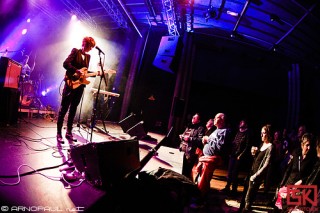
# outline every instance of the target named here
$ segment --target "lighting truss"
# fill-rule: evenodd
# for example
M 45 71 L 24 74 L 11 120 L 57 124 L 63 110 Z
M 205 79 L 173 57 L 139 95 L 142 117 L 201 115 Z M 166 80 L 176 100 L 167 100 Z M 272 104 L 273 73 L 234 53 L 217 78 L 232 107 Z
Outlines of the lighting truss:
M 162 2 L 165 14 L 167 18 L 167 24 L 170 37 L 171 36 L 179 36 L 179 32 L 178 32 L 175 20 L 175 12 L 172 0 L 162 0 Z
M 57 23 L 61 23 L 64 20 L 62 16 L 60 15 L 58 15 L 52 12 L 49 7 L 45 4 L 40 3 L 36 1 L 30 1 L 30 4 L 38 9 L 44 14 L 48 16 L 50 18 Z
M 118 25 L 121 28 L 127 28 L 128 26 L 128 25 L 122 14 L 117 8 L 115 4 L 112 0 L 98 0 L 103 7 L 106 11 L 111 17 Z
M 76 15 L 78 19 L 83 21 L 88 24 L 90 28 L 94 31 L 96 31 L 98 27 L 97 27 L 98 25 L 97 24 L 91 17 L 83 8 L 83 7 L 78 4 L 75 0 L 62 0 L 64 4 L 68 7 L 70 11 Z
M 194 28 L 194 0 L 190 0 L 188 1 L 190 8 L 189 14 L 188 12 L 186 15 L 186 20 L 187 28 L 187 32 L 192 32 Z

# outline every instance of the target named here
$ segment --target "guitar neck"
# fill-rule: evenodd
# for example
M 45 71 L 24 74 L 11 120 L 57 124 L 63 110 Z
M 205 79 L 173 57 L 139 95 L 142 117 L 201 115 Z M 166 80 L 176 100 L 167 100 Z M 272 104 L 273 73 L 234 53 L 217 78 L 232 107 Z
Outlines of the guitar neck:
M 90 73 L 87 73 L 86 72 L 85 77 L 91 77 L 99 75 L 98 74 L 98 72 L 94 72 Z
M 100 73 L 102 72 L 100 71 L 97 71 L 95 72 L 86 73 L 85 76 L 86 77 L 91 77 L 96 76 Z M 104 74 L 112 74 L 115 72 L 112 70 L 106 70 L 105 69 Z

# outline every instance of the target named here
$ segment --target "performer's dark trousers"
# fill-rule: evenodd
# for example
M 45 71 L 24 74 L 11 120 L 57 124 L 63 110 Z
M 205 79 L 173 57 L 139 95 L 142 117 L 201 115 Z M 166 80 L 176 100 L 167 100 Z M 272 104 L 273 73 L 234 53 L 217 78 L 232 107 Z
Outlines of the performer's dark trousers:
M 71 132 L 73 124 L 74 119 L 76 114 L 77 106 L 79 105 L 84 89 L 84 85 L 80 85 L 80 86 L 74 89 L 72 89 L 67 85 L 65 84 L 62 95 L 61 105 L 59 111 L 57 123 L 57 134 L 61 134 L 64 118 L 68 110 L 69 110 L 69 112 L 67 122 L 67 131 Z

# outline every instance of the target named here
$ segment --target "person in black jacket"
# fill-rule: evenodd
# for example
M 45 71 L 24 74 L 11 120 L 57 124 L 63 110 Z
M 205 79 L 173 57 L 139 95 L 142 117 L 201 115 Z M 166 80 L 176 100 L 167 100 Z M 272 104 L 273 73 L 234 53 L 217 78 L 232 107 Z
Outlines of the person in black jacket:
M 73 122 L 75 117 L 76 111 L 81 99 L 84 90 L 85 84 L 79 83 L 80 77 L 84 75 L 87 70 L 89 66 L 91 56 L 88 53 L 96 44 L 95 40 L 91 37 L 84 37 L 82 43 L 82 49 L 73 48 L 71 52 L 68 56 L 63 63 L 63 67 L 66 69 L 65 79 L 65 83 L 62 95 L 61 105 L 59 110 L 57 124 L 57 143 L 63 143 L 62 132 L 62 128 L 65 115 L 69 111 L 67 122 L 67 129 L 65 137 L 70 141 L 74 141 L 72 133 Z
M 227 183 L 225 187 L 222 191 L 227 192 L 225 193 L 229 194 L 231 185 L 232 183 L 232 190 L 230 195 L 234 197 L 237 193 L 238 183 L 238 178 L 239 172 L 243 163 L 249 163 L 248 159 L 252 157 L 250 156 L 251 142 L 251 137 L 246 120 L 241 120 L 239 124 L 239 129 L 234 138 L 232 144 L 231 153 L 229 159 L 228 168 Z
M 203 146 L 202 142 L 202 138 L 204 134 L 205 129 L 202 124 L 201 121 L 201 117 L 199 113 L 195 113 L 197 114 L 194 114 L 191 120 L 191 124 L 187 126 L 184 132 L 180 135 L 179 136 L 181 141 L 180 146 L 180 151 L 184 152 L 182 174 L 191 179 L 192 179 L 192 170 L 193 166 L 197 163 L 198 159 L 198 155 L 196 153 L 197 148 L 201 149 L 201 151 Z
M 279 187 L 279 191 L 277 193 L 277 199 L 275 205 L 278 209 L 286 209 L 287 207 L 283 202 L 283 198 L 286 198 L 287 194 L 287 185 L 300 185 L 305 182 L 312 171 L 316 162 L 316 156 L 314 146 L 314 141 L 312 133 L 305 133 L 302 137 L 301 146 L 296 149 L 293 153 L 288 167 L 283 177 Z
M 318 190 L 317 198 L 316 200 L 318 201 L 317 205 L 315 205 L 311 206 L 309 213 L 314 213 L 319 212 L 320 200 L 320 162 L 320 136 L 318 136 L 317 139 L 316 143 L 317 161 L 311 173 L 308 177 L 305 183 L 302 184 L 309 185 L 316 185 Z

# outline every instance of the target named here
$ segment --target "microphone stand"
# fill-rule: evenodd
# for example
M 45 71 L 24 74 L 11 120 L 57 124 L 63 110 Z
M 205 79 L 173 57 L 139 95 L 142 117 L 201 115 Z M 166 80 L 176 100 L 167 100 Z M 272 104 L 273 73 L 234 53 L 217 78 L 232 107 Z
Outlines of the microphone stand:
M 95 125 L 96 114 L 98 102 L 99 98 L 100 90 L 102 80 L 103 78 L 106 86 L 107 84 L 107 83 L 105 75 L 103 68 L 102 60 L 101 59 L 101 53 L 104 53 L 99 49 L 98 48 L 99 52 L 99 60 L 101 69 L 101 73 L 100 80 L 96 94 L 95 101 L 93 109 L 93 111 L 91 119 L 91 127 L 90 142 L 92 142 L 93 129 Z M 107 134 L 108 132 L 106 130 L 104 121 L 102 119 L 103 127 Z
M 77 125 L 79 134 L 81 134 L 81 128 L 87 133 L 88 133 L 87 129 L 83 128 L 81 125 L 81 116 L 83 104 L 84 94 L 83 92 L 81 99 L 81 101 L 79 113 Z

